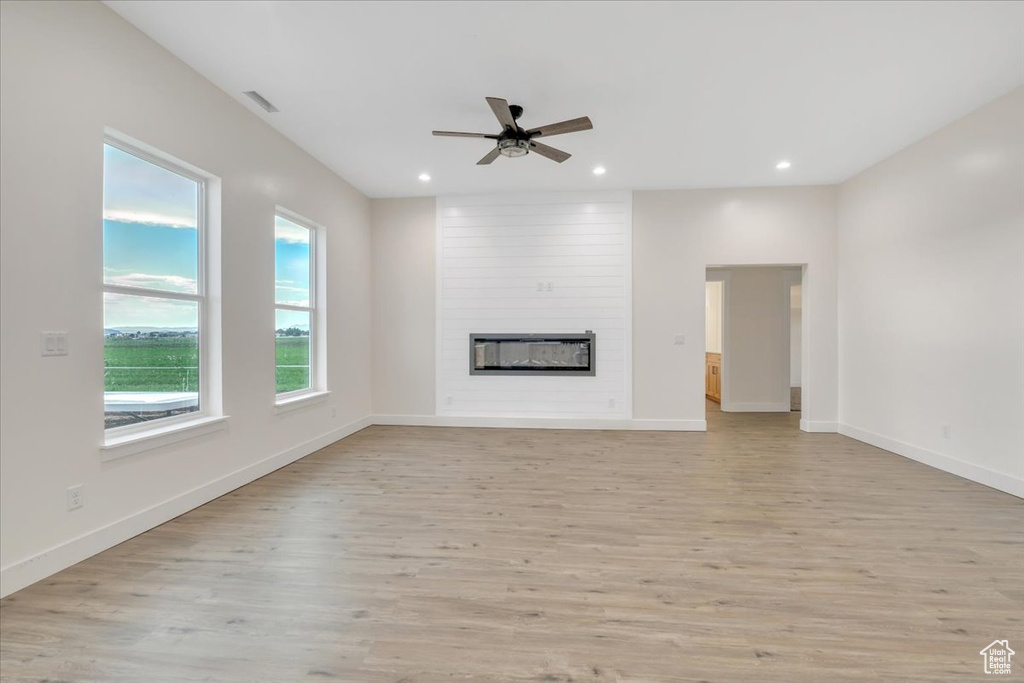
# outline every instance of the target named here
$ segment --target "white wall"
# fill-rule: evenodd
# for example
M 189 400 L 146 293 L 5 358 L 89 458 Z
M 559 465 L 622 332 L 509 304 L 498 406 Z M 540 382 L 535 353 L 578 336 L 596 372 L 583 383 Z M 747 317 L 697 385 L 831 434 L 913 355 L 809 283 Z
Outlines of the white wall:
M 790 387 L 799 387 L 801 383 L 802 337 L 802 321 L 801 284 L 796 284 L 791 287 L 790 322 Z
M 3 417 L 0 465 L 2 592 L 6 593 L 170 518 L 364 425 L 370 411 L 369 200 L 100 3 L 5 3 L 0 4 L 0 225 L 2 334 L 0 341 L 0 407 Z M 102 178 L 103 127 L 114 128 L 222 178 L 224 399 L 226 430 L 112 462 L 101 462 L 99 447 L 103 439 Z M 273 214 L 277 203 L 326 226 L 328 233 L 328 360 L 330 401 L 284 414 L 274 413 Z M 70 354 L 66 357 L 40 358 L 39 331 L 69 330 Z M 66 487 L 83 483 L 85 507 L 69 513 L 65 504 Z
M 722 353 L 722 318 L 723 296 L 723 286 L 721 281 L 708 281 L 706 285 L 706 304 L 705 351 L 711 353 Z
M 809 386 L 804 388 L 805 406 L 802 424 L 806 429 L 821 431 L 835 430 L 837 392 L 835 286 L 835 232 L 836 188 L 830 187 L 681 191 L 633 192 L 633 420 L 619 423 L 625 427 L 648 429 L 704 429 L 705 273 L 708 264 L 808 264 L 805 274 L 805 337 L 814 339 L 803 351 Z M 374 262 L 388 271 L 374 274 L 399 296 L 411 296 L 429 286 L 425 269 L 378 260 Z M 422 399 L 410 408 L 414 417 L 390 415 L 383 421 L 437 424 L 472 424 L 452 418 L 416 419 L 433 407 Z M 390 333 L 427 334 L 427 322 L 395 320 L 396 328 L 382 325 L 375 330 L 376 338 Z M 397 405 L 399 385 L 374 396 L 381 406 Z M 418 239 L 405 245 L 422 260 L 434 260 L 434 253 L 423 253 L 427 247 Z M 421 223 L 431 220 L 428 205 L 416 206 L 418 216 L 401 219 Z M 466 366 L 467 341 L 453 352 L 460 369 Z M 425 371 L 409 379 L 416 386 L 434 381 Z M 686 337 L 684 346 L 674 343 L 677 333 Z M 375 206 L 404 200 L 379 200 Z
M 373 323 L 373 412 L 380 416 L 434 416 L 435 381 L 435 272 L 436 200 L 429 198 L 371 200 L 373 269 L 372 307 Z
M 793 273 L 792 269 L 751 267 L 709 271 L 709 277 L 727 277 L 725 288 L 724 327 L 726 331 L 724 342 L 721 409 L 727 412 L 789 412 L 790 408 L 790 342 L 789 315 L 790 301 L 789 282 Z
M 840 192 L 840 417 L 844 433 L 1000 489 L 1024 496 L 1024 137 L 1024 88 L 1019 88 L 842 184 Z M 949 425 L 949 438 L 943 438 L 943 425 Z
M 804 402 L 801 427 L 814 431 L 836 430 L 837 365 L 836 318 L 836 188 L 829 187 L 634 192 L 634 417 L 638 420 L 657 421 L 703 420 L 705 359 L 702 339 L 705 322 L 705 278 L 708 265 L 782 265 L 807 264 L 804 273 L 804 341 Z M 689 342 L 682 346 L 673 344 L 674 334 L 686 334 Z
M 438 385 L 434 378 L 435 207 L 431 200 L 388 200 L 373 204 L 372 271 L 369 203 L 363 196 L 98 2 L 0 3 L 0 314 L 0 432 L 1 564 L 3 594 L 200 504 L 364 425 L 368 414 L 433 415 Z M 621 345 L 633 344 L 633 424 L 656 428 L 703 427 L 704 268 L 716 264 L 807 264 L 803 296 L 804 428 L 828 431 L 840 414 L 843 432 L 996 487 L 1024 496 L 1024 313 L 1020 304 L 1024 285 L 1024 91 L 1018 90 L 855 177 L 839 190 L 840 260 L 836 252 L 837 189 L 826 187 L 633 193 L 633 336 Z M 101 135 L 107 125 L 222 178 L 224 405 L 230 419 L 226 430 L 139 455 L 102 463 Z M 273 210 L 277 203 L 328 227 L 328 363 L 331 400 L 281 415 L 273 412 Z M 71 354 L 63 358 L 39 358 L 39 330 L 70 330 Z M 72 513 L 65 511 L 66 487 L 84 483 L 86 506 Z M 543 281 L 562 282 L 563 271 L 549 270 Z
M 593 419 L 628 418 L 631 414 L 631 209 L 629 192 L 596 192 L 520 195 L 443 197 L 438 200 L 438 358 L 436 408 L 438 416 L 502 417 L 554 419 Z M 536 333 L 581 332 L 592 329 L 596 335 L 596 377 L 545 377 L 471 376 L 469 372 L 469 333 Z

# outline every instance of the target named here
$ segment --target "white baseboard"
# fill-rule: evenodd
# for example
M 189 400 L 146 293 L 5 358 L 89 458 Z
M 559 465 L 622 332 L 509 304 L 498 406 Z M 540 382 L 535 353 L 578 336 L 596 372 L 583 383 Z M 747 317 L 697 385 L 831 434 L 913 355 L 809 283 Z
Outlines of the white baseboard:
M 358 431 L 370 425 L 371 419 L 363 418 L 273 456 L 248 466 L 139 512 L 61 544 L 27 559 L 0 569 L 0 597 L 6 596 L 142 533 L 272 472 Z
M 373 424 L 419 426 L 482 427 L 683 431 L 706 431 L 706 421 L 700 420 L 506 418 L 463 416 L 399 415 L 375 415 L 356 421 L 113 523 L 26 559 L 0 569 L 0 597 L 8 595 L 174 518 Z M 800 429 L 809 432 L 836 432 L 938 469 L 1019 497 L 1024 498 L 1024 480 L 852 426 L 833 422 L 800 420 Z
M 673 431 L 706 431 L 706 420 L 663 420 L 629 419 L 509 417 L 410 415 L 375 415 L 370 418 L 374 425 L 486 428 L 563 429 L 596 430 Z
M 693 431 L 702 432 L 707 431 L 707 425 L 706 420 L 679 420 L 657 419 L 633 419 L 631 429 L 641 431 Z
M 838 426 L 837 422 L 831 421 L 813 421 L 801 419 L 799 424 L 802 431 L 813 433 L 836 433 L 838 430 Z
M 373 424 L 387 425 L 569 429 L 706 431 L 706 422 L 702 420 L 673 420 L 506 418 L 418 415 L 375 415 L 361 419 L 234 472 L 105 526 L 53 547 L 34 556 L 0 569 L 0 597 L 4 597 L 181 515 Z
M 757 403 L 740 403 L 736 402 L 722 403 L 720 408 L 724 412 L 791 412 L 791 406 L 789 401 L 783 402 Z
M 627 418 L 556 418 L 534 417 L 504 417 L 448 415 L 435 417 L 436 425 L 451 427 L 502 428 L 604 430 L 628 430 L 632 428 L 632 420 Z
M 32 557 L 0 569 L 0 598 L 10 594 L 176 517 L 373 424 L 419 426 L 541 428 L 556 429 L 656 430 L 661 431 L 706 431 L 706 421 L 700 420 L 510 418 L 416 415 L 374 415 L 351 423 L 130 516 L 52 548 Z M 800 420 L 800 428 L 807 432 L 836 432 L 947 472 L 1019 497 L 1024 498 L 1024 480 L 1020 479 L 848 425 L 839 425 L 835 422 Z M 738 404 L 743 405 L 773 405 L 769 404 Z
M 370 416 L 369 420 L 373 425 L 396 426 L 442 426 L 437 423 L 438 418 L 433 415 L 419 415 L 379 414 Z
M 923 448 L 845 424 L 840 424 L 837 431 L 841 434 L 946 472 L 1024 499 L 1024 480 Z

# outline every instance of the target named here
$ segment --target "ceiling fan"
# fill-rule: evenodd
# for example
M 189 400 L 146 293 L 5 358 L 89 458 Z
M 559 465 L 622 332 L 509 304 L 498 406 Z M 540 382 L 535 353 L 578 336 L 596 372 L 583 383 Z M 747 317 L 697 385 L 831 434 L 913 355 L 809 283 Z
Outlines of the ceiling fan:
M 516 123 L 524 111 L 519 105 L 509 105 L 505 99 L 487 97 L 486 99 L 496 117 L 503 127 L 502 133 L 492 134 L 440 131 L 433 131 L 433 136 L 469 137 L 496 140 L 496 147 L 480 160 L 477 165 L 491 164 L 500 154 L 509 157 L 521 157 L 533 151 L 551 160 L 561 163 L 570 158 L 571 154 L 538 142 L 534 138 L 544 137 L 592 129 L 594 125 L 587 116 L 525 130 Z

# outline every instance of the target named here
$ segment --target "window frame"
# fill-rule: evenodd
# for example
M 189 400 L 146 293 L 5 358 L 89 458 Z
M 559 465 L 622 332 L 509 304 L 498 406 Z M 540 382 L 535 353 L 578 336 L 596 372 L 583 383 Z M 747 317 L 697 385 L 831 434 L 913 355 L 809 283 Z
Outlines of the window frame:
M 282 409 L 325 397 L 330 393 L 326 385 L 326 375 L 325 360 L 322 356 L 322 336 L 326 328 L 321 288 L 323 260 L 320 253 L 324 243 L 324 227 L 282 206 L 275 206 L 273 227 L 275 245 L 273 263 L 274 280 L 273 297 L 273 311 L 284 310 L 309 313 L 310 328 L 309 341 L 309 387 L 280 393 L 276 392 L 277 380 L 276 347 L 274 357 L 274 402 L 276 408 Z M 276 218 L 281 218 L 301 228 L 308 230 L 310 237 L 309 260 L 309 306 L 279 303 L 277 298 Z M 272 329 L 277 330 L 276 319 Z
M 104 428 L 104 444 L 121 443 L 135 436 L 145 437 L 152 432 L 161 432 L 173 427 L 183 427 L 196 422 L 205 422 L 212 418 L 221 417 L 220 410 L 211 405 L 210 374 L 213 367 L 210 339 L 212 324 L 207 287 L 208 275 L 207 270 L 209 194 L 207 185 L 211 179 L 160 153 L 113 135 L 108 131 L 103 138 L 103 143 L 196 183 L 197 189 L 197 275 L 195 294 L 106 283 L 105 271 L 101 277 L 102 295 L 113 294 L 193 302 L 197 305 L 198 410 L 113 428 Z

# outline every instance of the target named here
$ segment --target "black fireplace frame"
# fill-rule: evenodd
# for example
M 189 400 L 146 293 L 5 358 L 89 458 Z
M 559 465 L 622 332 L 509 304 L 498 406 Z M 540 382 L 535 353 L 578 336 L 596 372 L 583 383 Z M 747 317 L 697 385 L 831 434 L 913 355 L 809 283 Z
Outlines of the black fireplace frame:
M 503 334 L 469 333 L 469 367 L 470 375 L 497 376 L 535 376 L 558 377 L 596 377 L 596 334 L 588 329 L 583 333 L 521 334 Z M 551 366 L 541 369 L 531 366 L 518 369 L 510 367 L 500 368 L 477 368 L 475 360 L 477 342 L 525 342 L 529 343 L 558 342 L 585 342 L 589 344 L 589 365 L 584 367 L 574 366 Z

